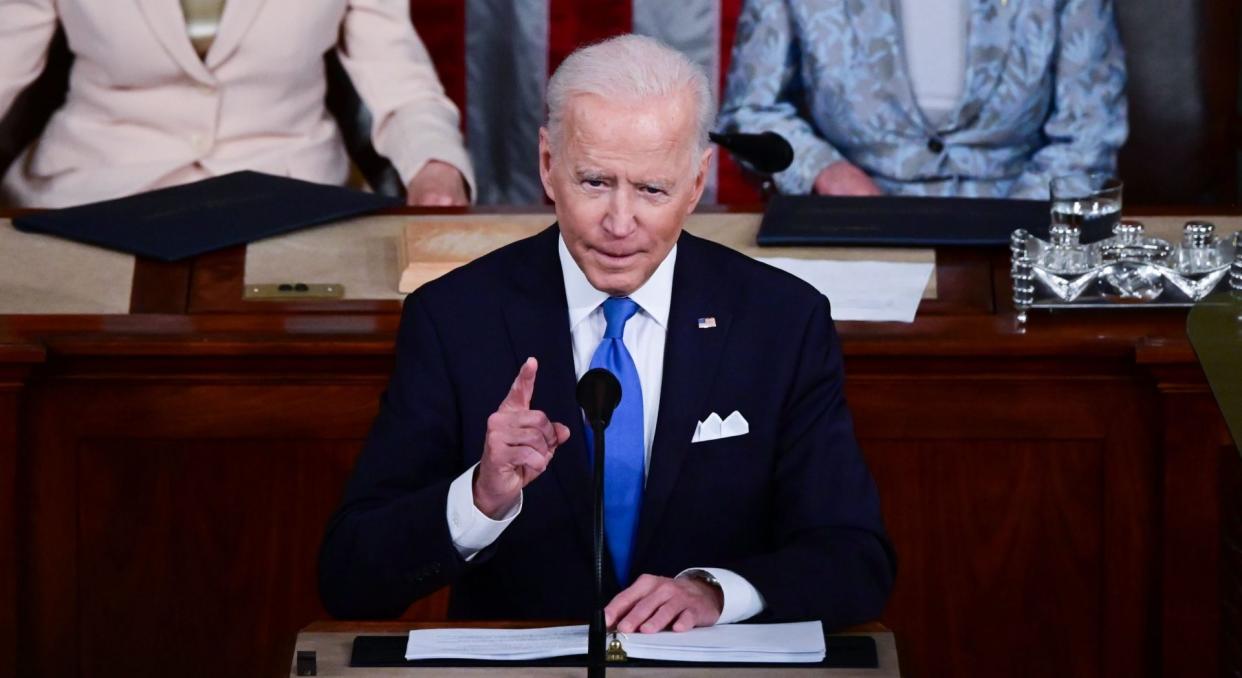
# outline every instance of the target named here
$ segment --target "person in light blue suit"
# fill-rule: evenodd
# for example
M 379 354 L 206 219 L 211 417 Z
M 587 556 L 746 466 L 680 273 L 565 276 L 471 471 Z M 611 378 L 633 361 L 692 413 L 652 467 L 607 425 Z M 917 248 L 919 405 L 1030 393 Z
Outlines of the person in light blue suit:
M 884 194 L 1048 199 L 1049 180 L 1056 175 L 1085 171 L 1116 172 L 1117 153 L 1127 136 L 1124 56 L 1115 21 L 1112 0 L 747 0 L 739 20 L 720 121 L 722 131 L 774 131 L 789 139 L 795 151 L 794 165 L 773 177 L 781 193 L 852 195 Z M 935 62 L 947 63 L 949 84 L 959 83 L 947 100 L 941 90 L 941 110 L 927 110 L 937 97 L 924 91 L 927 79 L 946 75 Z

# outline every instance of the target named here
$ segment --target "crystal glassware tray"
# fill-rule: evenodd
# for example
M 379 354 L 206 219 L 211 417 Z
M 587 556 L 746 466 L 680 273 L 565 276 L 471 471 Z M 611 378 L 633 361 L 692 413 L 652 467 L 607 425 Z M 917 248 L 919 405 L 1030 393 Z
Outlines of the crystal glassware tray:
M 1054 223 L 1047 241 L 1037 238 L 1024 229 L 1015 230 L 1011 236 L 1011 271 L 1014 304 L 1023 322 L 1028 309 L 1118 308 L 1188 307 L 1215 291 L 1233 289 L 1242 290 L 1242 230 L 1227 238 L 1217 237 L 1213 223 L 1192 220 L 1184 225 L 1181 243 L 1175 243 L 1146 235 L 1143 223 L 1125 219 L 1114 227 L 1112 236 L 1093 243 L 1081 243 L 1079 228 Z

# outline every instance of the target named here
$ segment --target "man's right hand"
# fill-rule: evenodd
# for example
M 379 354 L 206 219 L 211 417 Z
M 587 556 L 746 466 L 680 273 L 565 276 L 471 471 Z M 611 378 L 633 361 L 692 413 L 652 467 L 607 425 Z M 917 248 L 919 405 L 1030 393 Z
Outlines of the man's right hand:
M 882 195 L 882 191 L 863 170 L 847 161 L 838 161 L 823 169 L 817 176 L 813 185 L 813 190 L 816 194 L 838 196 L 877 196 Z
M 496 411 L 488 419 L 484 451 L 473 481 L 474 504 L 483 513 L 496 521 L 517 505 L 522 489 L 546 469 L 556 449 L 570 438 L 570 429 L 562 423 L 552 423 L 543 412 L 530 409 L 538 364 L 532 356 L 522 366 L 509 392 Z

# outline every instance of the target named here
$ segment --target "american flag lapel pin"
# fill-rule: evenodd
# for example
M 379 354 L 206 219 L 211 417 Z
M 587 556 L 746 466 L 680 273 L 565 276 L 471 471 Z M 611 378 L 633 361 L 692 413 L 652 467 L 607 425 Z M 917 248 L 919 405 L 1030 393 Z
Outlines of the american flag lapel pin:
M 700 329 L 708 329 L 716 327 L 716 319 L 713 317 L 703 317 L 697 319 L 697 327 Z

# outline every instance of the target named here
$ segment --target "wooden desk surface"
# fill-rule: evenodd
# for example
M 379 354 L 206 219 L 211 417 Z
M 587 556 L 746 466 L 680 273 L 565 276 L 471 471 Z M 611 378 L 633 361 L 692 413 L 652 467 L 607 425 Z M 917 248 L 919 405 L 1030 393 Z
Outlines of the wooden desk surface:
M 426 623 L 404 622 L 316 622 L 304 628 L 298 635 L 288 675 L 296 676 L 296 650 L 310 650 L 316 653 L 318 676 L 348 678 L 372 678 L 438 676 L 450 676 L 454 678 L 490 678 L 501 675 L 522 678 L 566 678 L 586 676 L 587 668 L 559 667 L 487 668 L 392 668 L 350 669 L 348 663 L 354 637 L 361 635 L 380 635 L 405 636 L 410 629 L 454 627 L 522 628 L 544 625 L 525 623 L 458 623 L 448 622 Z M 709 669 L 714 678 L 779 678 L 793 674 L 807 678 L 894 678 L 900 676 L 894 635 L 876 623 L 849 632 L 871 636 L 876 643 L 879 666 L 874 669 L 811 669 L 794 665 L 778 668 Z M 690 678 L 704 675 L 705 669 L 666 667 L 662 668 L 609 666 L 606 673 L 627 678 Z

